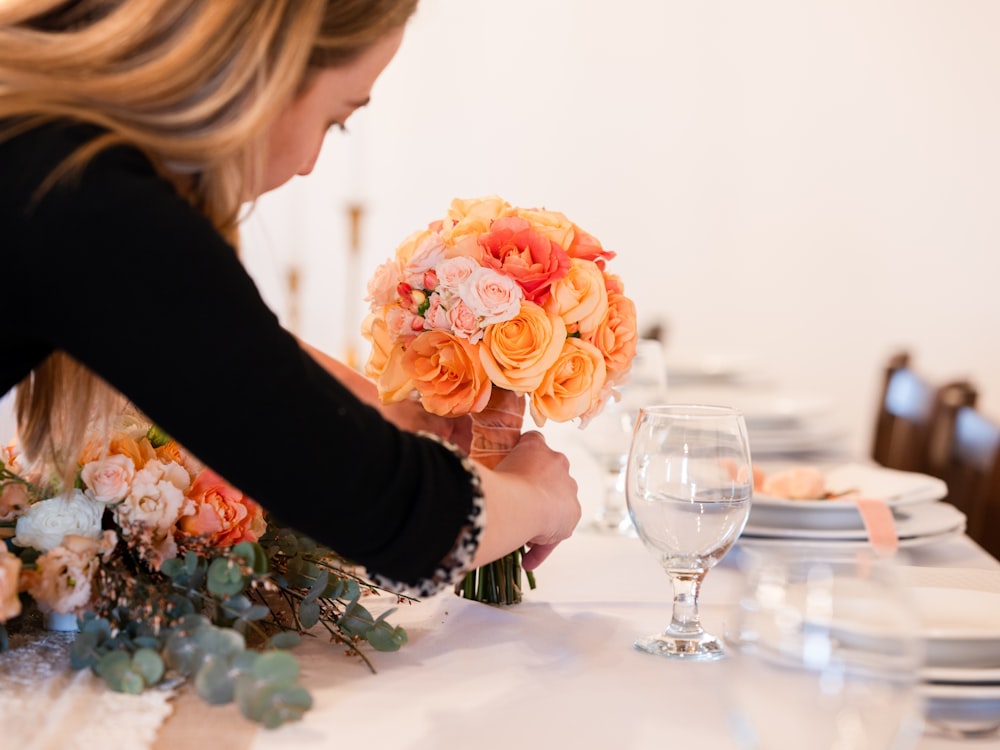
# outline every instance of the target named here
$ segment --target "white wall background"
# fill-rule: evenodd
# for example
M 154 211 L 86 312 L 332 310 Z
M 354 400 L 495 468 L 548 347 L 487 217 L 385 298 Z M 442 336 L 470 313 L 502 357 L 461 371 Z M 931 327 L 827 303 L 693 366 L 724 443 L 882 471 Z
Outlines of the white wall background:
M 861 451 L 867 448 L 881 367 L 894 349 L 908 347 L 930 377 L 970 376 L 980 385 L 982 407 L 1000 415 L 1000 354 L 994 330 L 1000 320 L 1000 3 L 995 0 L 705 0 L 424 0 L 397 57 L 375 87 L 370 108 L 351 119 L 348 136 L 331 135 L 316 172 L 264 198 L 245 224 L 245 258 L 266 295 L 287 323 L 291 314 L 283 279 L 292 264 L 305 268 L 298 331 L 307 339 L 341 356 L 364 348 L 356 332 L 364 312 L 364 282 L 407 234 L 442 215 L 451 199 L 497 193 L 517 205 L 541 205 L 564 212 L 620 253 L 612 266 L 623 278 L 644 326 L 660 321 L 669 325 L 668 362 L 720 356 L 777 379 L 791 391 L 828 397 Z M 350 253 L 345 207 L 354 200 L 366 206 L 360 254 Z

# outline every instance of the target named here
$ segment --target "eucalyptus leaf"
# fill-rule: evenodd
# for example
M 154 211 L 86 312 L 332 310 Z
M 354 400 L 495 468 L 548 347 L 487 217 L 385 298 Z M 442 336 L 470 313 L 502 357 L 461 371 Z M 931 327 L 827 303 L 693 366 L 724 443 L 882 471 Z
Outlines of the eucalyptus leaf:
M 392 626 L 384 622 L 379 622 L 373 627 L 369 629 L 365 635 L 367 642 L 378 651 L 387 652 L 397 651 L 403 645 L 407 642 L 408 636 L 405 630 L 399 626 Z
M 322 569 L 318 573 L 303 601 L 305 603 L 310 603 L 315 601 L 325 590 L 327 586 L 329 578 L 328 570 Z
M 207 702 L 214 705 L 224 704 L 233 701 L 235 680 L 229 669 L 229 659 L 224 656 L 207 656 L 195 676 L 194 683 L 196 691 Z
M 165 669 L 163 660 L 157 652 L 147 648 L 141 648 L 132 656 L 132 671 L 140 674 L 147 685 L 155 685 L 162 679 Z
M 245 649 L 245 640 L 242 635 L 231 629 L 209 626 L 199 629 L 195 634 L 196 643 L 205 651 L 206 655 L 221 656 L 232 654 Z
M 217 596 L 224 597 L 233 596 L 243 591 L 246 585 L 246 580 L 239 566 L 226 558 L 215 558 L 209 566 L 207 577 L 207 585 L 209 592 Z
M 304 629 L 309 629 L 316 625 L 319 621 L 320 615 L 320 607 L 318 602 L 306 602 L 300 604 L 298 608 L 298 614 L 301 624 Z
M 293 649 L 301 643 L 301 637 L 298 633 L 291 631 L 285 631 L 276 634 L 270 638 L 269 643 L 272 648 L 279 649 Z
M 299 664 L 296 658 L 287 651 L 276 650 L 262 653 L 253 665 L 253 677 L 272 683 L 292 683 L 299 677 Z

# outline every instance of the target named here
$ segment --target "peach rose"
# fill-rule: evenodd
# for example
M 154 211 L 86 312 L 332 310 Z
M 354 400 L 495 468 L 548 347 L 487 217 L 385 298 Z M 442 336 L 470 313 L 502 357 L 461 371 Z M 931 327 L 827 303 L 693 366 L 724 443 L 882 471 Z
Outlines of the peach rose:
M 402 364 L 403 346 L 392 339 L 385 320 L 376 315 L 372 314 L 365 319 L 362 332 L 364 336 L 371 344 L 370 352 L 364 367 L 365 374 L 376 382 L 381 400 L 385 403 L 397 402 L 407 398 L 415 386 Z
M 120 502 L 128 494 L 131 482 L 135 474 L 135 465 L 132 459 L 125 455 L 111 455 L 106 458 L 88 462 L 82 468 L 80 477 L 86 489 L 87 495 L 97 502 L 108 504 Z
M 399 264 L 399 268 L 406 264 L 415 253 L 420 246 L 430 238 L 434 234 L 428 229 L 416 231 L 403 240 L 397 247 L 394 254 L 396 260 Z
M 175 558 L 177 551 L 174 529 L 178 519 L 193 512 L 193 504 L 184 496 L 191 483 L 190 474 L 180 464 L 155 460 L 148 462 L 135 476 L 128 496 L 114 508 L 115 519 L 126 537 L 141 537 L 143 544 L 143 555 L 157 570 L 163 560 Z
M 606 377 L 604 357 L 595 346 L 572 336 L 566 339 L 559 357 L 551 368 L 546 372 L 541 384 L 530 396 L 530 410 L 536 425 L 543 426 L 548 418 L 560 422 L 566 422 L 588 411 L 595 402 L 599 400 Z
M 195 503 L 194 515 L 183 516 L 178 524 L 186 535 L 201 537 L 210 545 L 220 547 L 232 546 L 243 541 L 255 541 L 267 530 L 261 506 L 231 485 L 210 469 L 205 469 L 195 479 L 189 492 L 189 498 Z
M 518 209 L 514 215 L 528 220 L 536 231 L 564 249 L 568 248 L 574 240 L 576 227 L 563 213 L 538 209 Z
M 638 339 L 635 304 L 632 300 L 617 292 L 611 292 L 608 298 L 608 308 L 606 316 L 589 339 L 603 354 L 608 370 L 608 378 L 617 382 L 628 372 L 635 354 Z
M 572 259 L 568 274 L 564 278 L 553 283 L 550 297 L 544 305 L 549 313 L 560 317 L 570 331 L 578 331 L 582 338 L 589 339 L 607 313 L 608 296 L 603 273 L 594 263 L 579 259 Z
M 562 247 L 534 229 L 528 220 L 518 217 L 496 219 L 489 231 L 480 236 L 478 242 L 483 251 L 483 263 L 517 281 L 528 300 L 541 303 L 548 297 L 551 285 L 566 276 L 569 269 L 569 257 Z
M 449 245 L 460 245 L 463 239 L 477 236 L 489 230 L 494 221 L 509 214 L 513 209 L 511 205 L 497 195 L 474 199 L 455 199 L 451 202 L 447 215 L 447 220 L 443 222 L 441 232 L 443 240 Z
M 0 543 L 0 625 L 21 613 L 21 606 L 18 594 L 21 565 L 20 558 L 9 552 L 4 544 Z
M 561 319 L 548 313 L 537 304 L 526 301 L 521 304 L 520 312 L 510 320 L 487 327 L 479 351 L 480 359 L 489 378 L 496 386 L 520 393 L 526 393 L 535 390 L 541 383 L 546 373 L 559 357 L 566 334 L 565 326 Z
M 396 259 L 390 259 L 379 265 L 367 285 L 367 294 L 364 300 L 370 303 L 373 309 L 390 305 L 396 303 L 396 289 L 403 277 Z
M 483 410 L 491 394 L 491 386 L 474 346 L 466 340 L 443 331 L 429 331 L 419 335 L 407 346 L 403 359 L 403 367 L 410 374 L 420 394 L 423 407 L 431 413 L 443 416 L 458 416 Z

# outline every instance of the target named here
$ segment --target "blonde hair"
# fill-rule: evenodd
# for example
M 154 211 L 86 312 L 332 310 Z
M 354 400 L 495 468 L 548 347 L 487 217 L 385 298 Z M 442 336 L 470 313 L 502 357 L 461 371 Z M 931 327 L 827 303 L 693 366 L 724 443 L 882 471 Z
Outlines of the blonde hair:
M 74 153 L 39 190 L 80 168 L 104 148 L 124 142 L 143 151 L 162 175 L 236 247 L 238 240 L 238 219 L 246 196 L 258 193 L 251 181 L 263 175 L 267 127 L 308 80 L 308 70 L 347 64 L 387 33 L 403 26 L 415 10 L 418 0 L 3 0 L 0 4 L 0 119 L 10 123 L 0 135 L 8 138 L 43 123 L 62 118 L 99 125 L 105 133 Z M 46 452 L 55 458 L 81 445 L 93 414 L 108 414 L 116 397 L 102 381 L 65 354 L 53 354 L 18 385 L 17 406 L 20 442 L 29 456 Z

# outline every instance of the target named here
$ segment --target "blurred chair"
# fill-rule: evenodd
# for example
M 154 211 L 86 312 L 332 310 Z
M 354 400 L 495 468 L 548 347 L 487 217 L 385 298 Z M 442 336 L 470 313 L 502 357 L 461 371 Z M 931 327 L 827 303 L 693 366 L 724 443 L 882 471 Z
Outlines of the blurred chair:
M 994 557 L 1000 558 L 1000 425 L 972 407 L 964 406 L 956 410 L 947 462 L 942 466 L 940 474 L 949 487 L 947 501 L 967 515 L 967 534 Z
M 879 464 L 890 468 L 927 473 L 940 477 L 949 458 L 956 411 L 962 407 L 974 407 L 977 399 L 977 391 L 968 381 L 958 380 L 936 387 L 914 369 L 907 352 L 900 352 L 891 357 L 885 372 L 884 383 L 878 408 L 871 457 Z

